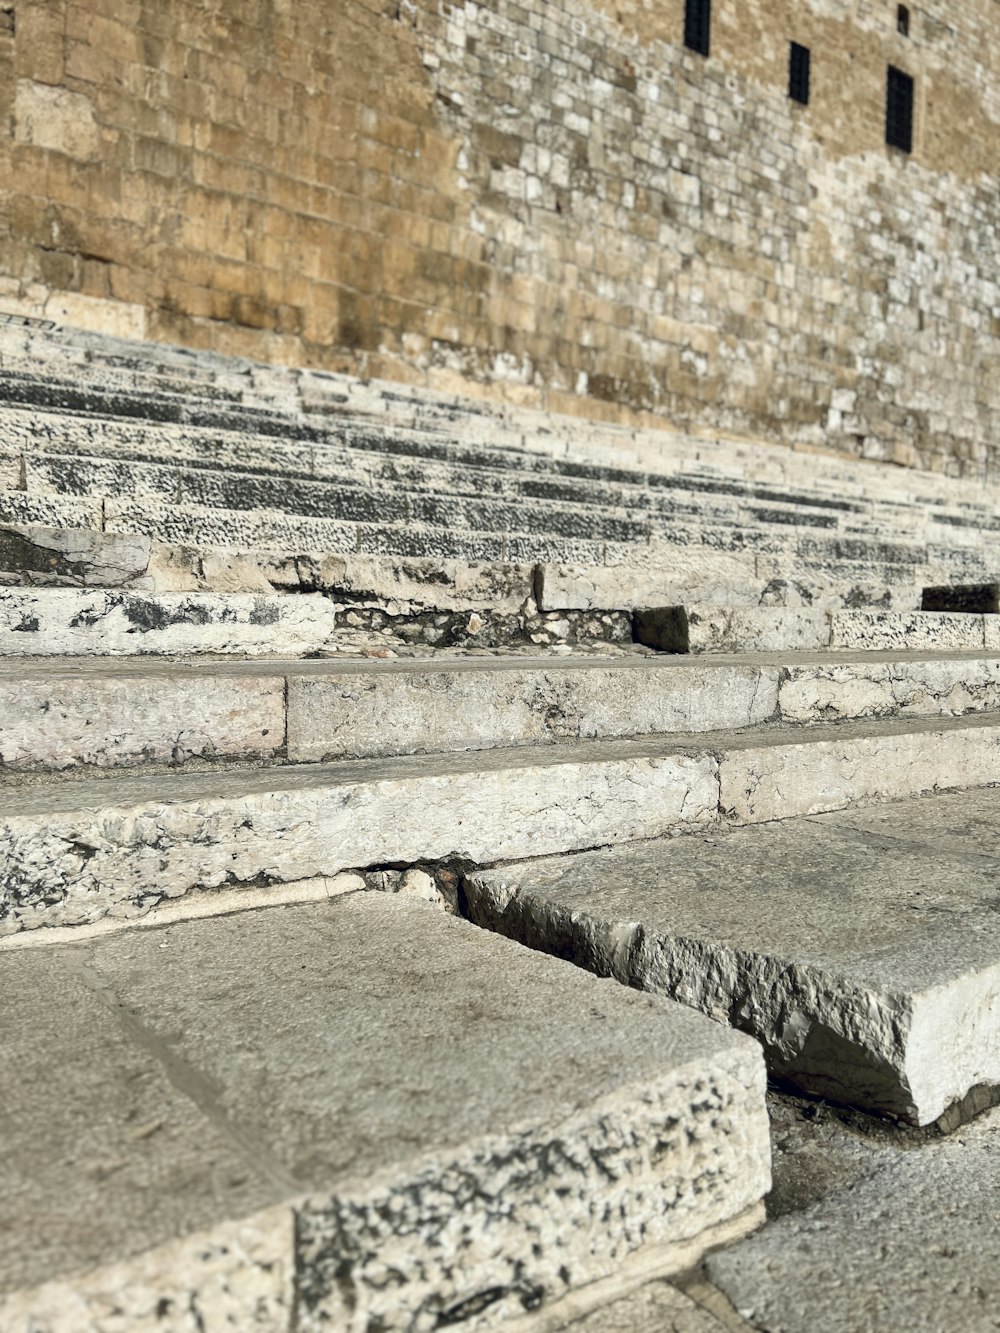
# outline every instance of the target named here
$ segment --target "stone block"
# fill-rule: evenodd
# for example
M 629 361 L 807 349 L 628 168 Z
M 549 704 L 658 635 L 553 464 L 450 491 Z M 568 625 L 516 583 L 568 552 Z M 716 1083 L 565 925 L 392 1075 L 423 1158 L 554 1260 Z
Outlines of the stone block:
M 0 935 L 35 926 L 82 924 L 111 916 L 136 917 L 163 900 L 250 883 L 267 884 L 329 876 L 359 867 L 453 859 L 475 862 L 550 853 L 632 838 L 653 837 L 685 824 L 712 822 L 718 813 L 717 762 L 711 754 L 675 752 L 660 742 L 633 740 L 454 756 L 437 755 L 357 763 L 76 781 L 11 792 L 0 834 Z
M 324 648 L 334 631 L 333 603 L 319 595 L 295 597 L 244 594 L 91 592 L 66 589 L 25 590 L 0 588 L 0 654 L 11 656 L 96 656 L 146 654 L 240 654 L 252 656 L 296 656 Z
M 763 1064 L 758 1045 L 662 998 L 627 991 L 487 934 L 426 904 L 378 894 L 354 894 L 326 904 L 289 907 L 118 934 L 57 950 L 32 950 L 4 960 L 2 1058 L 11 1086 L 7 1148 L 0 1166 L 0 1221 L 13 1240 L 0 1257 L 0 1323 L 58 1333 L 126 1313 L 136 1329 L 180 1328 L 197 1316 L 204 1327 L 403 1332 L 429 1320 L 494 1329 L 507 1318 L 541 1310 L 649 1255 L 662 1269 L 698 1261 L 706 1246 L 756 1224 L 770 1175 Z
M 698 732 L 758 725 L 772 717 L 777 703 L 778 669 L 744 665 L 702 672 L 679 663 L 639 661 L 631 664 L 595 658 L 564 666 L 542 661 L 464 662 L 394 664 L 391 668 L 346 666 L 323 678 L 312 672 L 288 676 L 288 756 L 294 761 L 527 746 L 588 739 L 608 739 L 680 732 Z
M 995 583 L 925 587 L 922 591 L 921 610 L 925 612 L 946 612 L 976 614 L 995 614 L 1000 612 L 1000 585 Z
M 985 643 L 984 620 L 982 616 L 956 613 L 876 611 L 834 611 L 831 616 L 831 647 L 837 649 L 858 649 L 868 651 L 928 650 L 949 651 L 984 649 Z
M 150 539 L 144 535 L 108 533 L 79 528 L 64 529 L 0 524 L 0 580 L 6 575 L 18 576 L 23 583 L 91 587 L 114 587 L 136 582 L 146 575 L 150 558 Z
M 28 79 L 19 79 L 16 85 L 14 103 L 14 136 L 16 141 L 64 154 L 79 161 L 87 161 L 99 156 L 100 134 L 93 103 L 84 94 Z
M 150 763 L 179 765 L 195 757 L 200 760 L 273 757 L 285 744 L 285 682 L 283 676 L 229 676 L 173 671 L 168 667 L 137 674 L 93 670 L 92 664 L 83 663 L 54 671 L 25 673 L 23 667 L 0 667 L 0 763 L 6 767 L 67 769 L 81 765 L 113 767 Z
M 1000 1085 L 1000 1019 L 994 1002 L 1000 981 L 1000 930 L 993 910 L 996 830 L 1000 817 L 1000 797 L 991 789 L 966 798 L 979 817 L 978 829 L 942 848 L 927 840 L 925 829 L 935 818 L 935 797 L 903 803 L 889 832 L 859 833 L 852 812 L 740 830 L 691 833 L 664 841 L 474 872 L 466 876 L 465 897 L 473 921 L 630 986 L 666 994 L 754 1035 L 764 1046 L 771 1074 L 815 1095 L 923 1126 L 957 1107 L 979 1085 Z

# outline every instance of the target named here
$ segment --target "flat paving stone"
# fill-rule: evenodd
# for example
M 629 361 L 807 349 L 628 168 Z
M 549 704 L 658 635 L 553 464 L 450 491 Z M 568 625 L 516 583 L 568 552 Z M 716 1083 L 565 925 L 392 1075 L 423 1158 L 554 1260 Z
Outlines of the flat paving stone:
M 356 893 L 338 901 L 141 930 L 9 956 L 0 971 L 3 995 L 4 1149 L 0 1164 L 0 1323 L 6 1332 L 70 1333 L 115 1310 L 130 1312 L 129 1330 L 148 1330 L 172 1307 L 240 1329 L 418 1329 L 462 1322 L 489 1328 L 502 1316 L 540 1310 L 579 1287 L 608 1277 L 645 1246 L 662 1262 L 759 1220 L 770 1173 L 762 1059 L 757 1044 L 667 1000 L 631 992 L 527 951 L 424 904 Z
M 1000 821 L 1000 792 L 991 789 L 961 798 L 978 814 L 977 837 L 951 838 L 948 849 L 873 833 L 858 837 L 852 812 L 726 832 L 716 831 L 473 872 L 466 877 L 467 912 L 478 923 L 637 988 L 667 994 L 751 1033 L 764 1044 L 771 1073 L 813 1094 L 920 1125 L 934 1121 L 981 1088 L 1000 1084 L 1000 860 L 995 847 Z M 893 806 L 895 821 L 919 831 L 945 817 L 927 800 Z
M 707 1274 L 752 1329 L 775 1333 L 896 1333 L 903 1329 L 917 1333 L 990 1333 L 1000 1327 L 1000 1212 L 997 1183 L 1000 1178 L 1000 1111 L 994 1110 L 949 1138 L 894 1155 L 869 1176 L 765 1227 L 758 1235 L 708 1258 Z

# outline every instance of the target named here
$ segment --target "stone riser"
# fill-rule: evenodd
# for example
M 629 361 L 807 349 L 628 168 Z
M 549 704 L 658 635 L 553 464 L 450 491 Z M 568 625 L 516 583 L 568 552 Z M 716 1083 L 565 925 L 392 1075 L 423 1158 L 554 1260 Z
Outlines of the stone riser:
M 991 785 L 1000 771 L 1000 721 L 990 715 L 936 724 L 872 723 L 766 735 L 719 734 L 677 742 L 625 741 L 506 751 L 227 772 L 76 781 L 6 791 L 0 839 L 0 934 L 47 925 L 78 925 L 113 916 L 138 916 L 164 899 L 251 883 L 264 884 L 331 876 L 349 868 L 446 860 L 485 864 L 658 837 L 678 828 L 776 820 L 942 789 Z
M 963 657 L 949 659 L 769 664 L 748 662 L 704 668 L 664 662 L 628 664 L 591 659 L 571 667 L 548 662 L 392 667 L 355 663 L 346 668 L 319 662 L 185 666 L 61 662 L 52 668 L 0 669 L 0 763 L 7 771 L 128 766 L 260 759 L 275 762 L 301 763 L 554 745 L 563 742 L 720 731 L 773 724 L 825 725 L 829 722 L 953 717 L 1000 711 L 1000 659 Z

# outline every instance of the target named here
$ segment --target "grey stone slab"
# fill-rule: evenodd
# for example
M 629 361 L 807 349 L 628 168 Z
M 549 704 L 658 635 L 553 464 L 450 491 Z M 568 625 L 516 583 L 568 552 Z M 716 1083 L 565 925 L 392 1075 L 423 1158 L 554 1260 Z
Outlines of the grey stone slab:
M 291 655 L 323 649 L 334 633 L 335 614 L 332 602 L 319 594 L 302 596 L 189 593 L 139 593 L 123 591 L 87 591 L 61 588 L 28 590 L 0 588 L 0 653 L 9 656 L 60 655 L 201 654 Z
M 146 575 L 150 558 L 150 538 L 135 534 L 115 534 L 85 529 L 61 529 L 27 525 L 9 525 L 0 525 L 0 581 L 10 574 L 25 583 L 50 583 L 89 587 L 114 587 L 136 582 Z
M 814 651 L 828 647 L 830 643 L 830 612 L 803 607 L 722 607 L 700 602 L 685 606 L 676 631 L 675 645 L 667 650 L 697 653 L 724 653 Z
M 830 661 L 826 664 L 788 662 L 783 671 L 779 691 L 780 718 L 789 722 L 833 721 L 840 718 L 945 716 L 1000 709 L 1000 662 L 997 658 L 971 657 L 915 660 L 902 654 L 889 661 Z
M 677 825 L 718 818 L 717 762 L 712 755 L 631 741 L 489 752 L 296 767 L 49 782 L 3 789 L 0 839 L 0 936 L 36 926 L 85 924 L 105 917 L 134 918 L 166 899 L 248 885 L 283 883 L 364 867 L 455 858 L 477 862 L 542 854 L 636 837 L 654 837 Z
M 348 678 L 290 677 L 288 695 L 288 755 L 294 761 L 543 744 L 569 739 L 608 738 L 737 728 L 763 723 L 775 713 L 779 671 L 772 667 L 734 666 L 706 672 L 672 663 L 661 669 L 641 669 L 593 660 L 586 669 L 555 666 L 495 669 L 485 663 L 478 670 L 353 674 Z
M 111 767 L 151 763 L 181 764 L 191 759 L 273 758 L 285 746 L 285 678 L 281 676 L 186 676 L 165 672 L 141 676 L 66 674 L 15 679 L 11 673 L 0 674 L 0 764 L 10 768 L 70 768 L 81 764 Z
M 657 837 L 684 826 L 760 822 L 936 790 L 946 782 L 959 789 L 996 781 L 1000 725 L 989 715 L 922 722 L 870 722 L 811 728 L 798 738 L 789 730 L 723 732 L 523 746 L 501 749 L 198 773 L 165 773 L 109 778 L 10 780 L 3 786 L 0 828 L 0 935 L 38 926 L 87 924 L 107 916 L 133 918 L 166 899 L 254 884 L 267 885 L 325 876 L 368 866 L 454 859 L 482 864 Z
M 1000 721 L 994 713 L 958 717 L 848 722 L 827 726 L 774 728 L 757 744 L 752 736 L 741 737 L 720 749 L 720 806 L 733 822 L 754 823 L 828 811 L 867 801 L 899 799 L 924 792 L 989 785 L 1000 778 Z
M 979 1085 L 1000 1084 L 1000 918 L 997 913 L 999 861 L 890 840 L 860 839 L 842 825 L 849 814 L 726 832 L 722 830 L 472 873 L 467 878 L 467 896 L 473 920 L 632 986 L 668 994 L 755 1035 L 764 1045 L 772 1072 L 811 1093 L 921 1125 L 936 1120 Z M 984 808 L 992 797 L 991 829 L 1000 828 L 1000 794 L 981 794 Z M 931 812 L 919 801 L 909 812 L 911 823 Z
M 806 1210 L 771 1224 L 755 1237 L 709 1258 L 708 1275 L 754 1329 L 776 1333 L 810 1333 L 820 1327 L 828 1333 L 896 1333 L 900 1329 L 921 1333 L 961 1330 L 965 1333 L 993 1333 L 1000 1324 L 1000 1228 L 997 1224 L 997 1181 L 1000 1177 L 1000 1114 L 995 1110 L 950 1138 L 898 1156 L 866 1180 L 826 1197 Z
M 0 1168 L 4 1230 L 18 1239 L 0 1260 L 3 1327 L 69 1330 L 65 1312 L 93 1314 L 112 1290 L 120 1307 L 137 1311 L 136 1329 L 152 1328 L 152 1297 L 177 1298 L 203 1316 L 222 1295 L 235 1327 L 362 1330 L 441 1326 L 478 1309 L 477 1328 L 548 1305 L 578 1288 L 610 1276 L 642 1250 L 701 1249 L 721 1226 L 752 1219 L 769 1179 L 763 1064 L 756 1044 L 666 1000 L 629 992 L 509 944 L 430 907 L 376 895 L 354 895 L 332 904 L 281 909 L 124 934 L 5 960 L 4 1070 L 14 1074 L 18 1107 Z M 209 1261 L 224 1249 L 222 1282 Z M 274 1323 L 257 1320 L 262 1299 Z

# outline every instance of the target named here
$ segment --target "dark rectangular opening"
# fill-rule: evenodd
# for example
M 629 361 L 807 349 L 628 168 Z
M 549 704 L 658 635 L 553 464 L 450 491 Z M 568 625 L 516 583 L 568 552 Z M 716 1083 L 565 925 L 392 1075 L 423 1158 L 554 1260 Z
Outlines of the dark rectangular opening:
M 704 56 L 709 56 L 710 49 L 711 0 L 685 0 L 684 43 L 686 47 Z
M 926 587 L 922 589 L 921 610 L 926 611 L 977 614 L 997 614 L 1000 610 L 1000 587 L 995 583 Z
M 810 66 L 811 58 L 809 49 L 795 42 L 790 43 L 788 95 L 791 99 L 803 105 L 807 105 L 809 101 L 810 89 Z
M 911 76 L 893 66 L 888 66 L 886 112 L 886 143 L 907 153 L 912 152 L 914 89 L 914 81 Z

